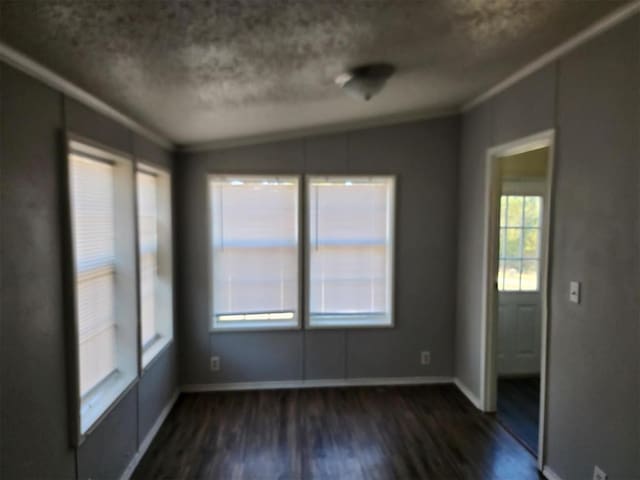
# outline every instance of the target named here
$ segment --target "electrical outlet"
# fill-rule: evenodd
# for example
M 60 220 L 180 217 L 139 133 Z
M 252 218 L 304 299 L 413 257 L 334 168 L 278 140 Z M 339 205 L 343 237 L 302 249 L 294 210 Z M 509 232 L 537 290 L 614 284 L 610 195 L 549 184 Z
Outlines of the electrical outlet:
M 422 351 L 421 354 L 420 358 L 422 366 L 423 365 L 430 365 L 431 359 L 430 351 Z
M 593 480 L 607 480 L 608 478 L 607 474 L 596 465 L 594 468 L 593 476 Z
M 212 356 L 211 358 L 210 356 L 210 370 L 215 372 L 220 370 L 220 357 L 216 356 Z

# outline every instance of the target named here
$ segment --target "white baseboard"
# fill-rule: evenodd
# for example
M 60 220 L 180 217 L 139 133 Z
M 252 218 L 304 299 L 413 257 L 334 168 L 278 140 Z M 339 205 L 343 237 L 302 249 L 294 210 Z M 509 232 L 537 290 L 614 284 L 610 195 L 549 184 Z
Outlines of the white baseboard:
M 180 391 L 176 391 L 170 400 L 161 412 L 153 425 L 141 443 L 136 453 L 121 476 L 119 480 L 129 480 L 129 479 L 138 465 L 138 464 L 148 449 L 159 430 L 170 412 L 180 393 Z
M 483 411 L 483 407 L 480 398 L 475 395 L 460 379 L 456 377 L 453 381 L 458 388 L 469 400 L 479 410 Z
M 562 480 L 562 478 L 553 471 L 550 467 L 545 465 L 543 468 L 542 473 L 544 477 L 548 480 Z
M 258 390 L 336 387 L 375 386 L 416 385 L 443 384 L 448 384 L 453 383 L 453 378 L 445 376 L 431 376 L 427 377 L 397 377 L 375 378 L 331 379 L 309 380 L 272 381 L 258 382 L 215 383 L 205 384 L 191 384 L 183 385 L 181 389 L 184 393 L 221 391 Z

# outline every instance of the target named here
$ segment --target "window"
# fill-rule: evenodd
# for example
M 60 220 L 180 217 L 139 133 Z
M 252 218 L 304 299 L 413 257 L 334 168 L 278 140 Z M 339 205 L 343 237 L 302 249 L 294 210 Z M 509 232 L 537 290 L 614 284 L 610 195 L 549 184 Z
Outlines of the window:
M 144 368 L 170 341 L 173 335 L 173 312 L 171 238 L 170 180 L 168 174 L 162 170 L 141 164 L 137 173 L 138 224 L 141 338 L 142 364 Z
M 298 225 L 299 179 L 292 176 L 277 177 L 259 176 L 212 176 L 209 181 L 210 211 L 211 216 L 213 328 L 221 329 L 268 328 L 288 328 L 298 326 L 299 313 L 299 230 Z
M 309 325 L 313 327 L 358 326 L 389 326 L 393 324 L 392 313 L 394 203 L 395 181 L 393 177 L 310 177 L 308 181 L 308 263 Z
M 114 312 L 115 254 L 114 241 L 114 181 L 113 166 L 107 163 L 74 156 L 72 162 L 74 202 L 74 223 L 76 227 L 76 276 L 79 325 L 80 359 L 80 378 L 81 394 L 84 395 L 114 372 L 117 368 L 115 355 L 116 351 L 116 326 Z
M 69 177 L 75 284 L 75 329 L 78 342 L 78 387 L 80 398 L 79 412 L 80 434 L 84 434 L 137 376 L 137 360 L 136 337 L 137 325 L 135 284 L 130 281 L 135 278 L 134 259 L 132 166 L 130 161 L 106 151 L 72 140 L 69 144 Z
M 524 291 L 538 291 L 541 253 L 541 240 L 543 197 L 538 195 L 502 195 L 500 211 L 500 239 L 498 285 L 499 291 L 513 292 Z

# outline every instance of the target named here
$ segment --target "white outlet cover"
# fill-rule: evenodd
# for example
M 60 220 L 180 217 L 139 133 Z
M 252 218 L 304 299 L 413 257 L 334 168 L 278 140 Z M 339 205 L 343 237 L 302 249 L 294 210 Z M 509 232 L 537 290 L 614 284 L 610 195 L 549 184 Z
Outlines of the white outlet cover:
M 429 365 L 431 360 L 431 358 L 430 351 L 422 351 L 421 354 L 421 364 L 424 365 Z
M 210 370 L 213 371 L 219 371 L 220 369 L 220 358 L 217 356 L 214 356 L 210 357 Z

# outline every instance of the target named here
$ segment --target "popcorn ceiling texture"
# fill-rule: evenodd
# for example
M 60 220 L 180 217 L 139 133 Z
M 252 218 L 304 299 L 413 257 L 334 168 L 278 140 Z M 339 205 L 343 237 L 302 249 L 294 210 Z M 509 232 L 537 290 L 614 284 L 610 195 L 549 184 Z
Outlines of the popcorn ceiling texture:
M 454 108 L 625 2 L 563 0 L 117 0 L 0 0 L 0 39 L 179 144 L 235 138 L 367 121 L 383 121 L 397 115 L 426 113 Z M 349 67 L 369 61 L 386 61 L 397 65 L 398 72 L 380 95 L 367 104 L 347 97 L 333 84 L 335 76 Z

